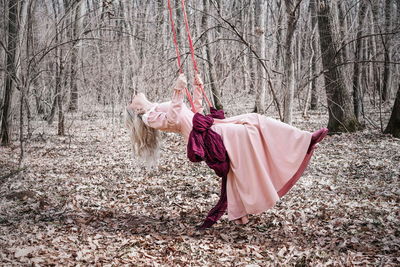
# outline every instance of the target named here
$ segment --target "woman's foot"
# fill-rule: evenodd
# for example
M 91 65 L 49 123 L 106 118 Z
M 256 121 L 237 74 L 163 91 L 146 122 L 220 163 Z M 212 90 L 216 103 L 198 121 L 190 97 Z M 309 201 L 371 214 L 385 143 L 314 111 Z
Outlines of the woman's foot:
M 234 220 L 235 223 L 241 225 L 247 224 L 249 221 L 248 216 L 244 216 L 238 219 Z
M 313 133 L 312 136 L 309 148 L 307 152 L 308 153 L 309 153 L 315 148 L 317 144 L 323 140 L 327 135 L 329 131 L 327 128 L 321 128 Z

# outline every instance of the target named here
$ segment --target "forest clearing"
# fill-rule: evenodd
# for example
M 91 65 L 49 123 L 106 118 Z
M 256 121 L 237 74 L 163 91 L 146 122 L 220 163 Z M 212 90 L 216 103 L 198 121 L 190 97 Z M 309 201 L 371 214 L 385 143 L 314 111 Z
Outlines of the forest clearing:
M 1 0 L 0 5 L 0 140 L 0 266 L 400 266 L 400 0 L 272 0 L 200 0 L 131 1 L 117 0 Z

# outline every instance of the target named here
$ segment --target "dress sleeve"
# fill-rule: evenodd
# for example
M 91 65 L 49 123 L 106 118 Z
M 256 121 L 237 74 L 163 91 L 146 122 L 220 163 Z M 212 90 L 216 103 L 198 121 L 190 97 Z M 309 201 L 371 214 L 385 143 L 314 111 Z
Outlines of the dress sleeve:
M 181 111 L 183 103 L 183 94 L 182 90 L 175 89 L 173 93 L 171 104 L 167 111 L 168 112 L 157 111 L 153 109 L 144 114 L 142 118 L 144 123 L 150 127 L 157 129 L 163 130 L 167 130 L 172 128 L 176 128 L 179 123 L 178 115 Z
M 203 106 L 202 104 L 203 96 L 200 85 L 196 85 L 194 89 L 193 100 L 194 104 L 195 112 L 200 113 L 204 112 L 203 111 Z

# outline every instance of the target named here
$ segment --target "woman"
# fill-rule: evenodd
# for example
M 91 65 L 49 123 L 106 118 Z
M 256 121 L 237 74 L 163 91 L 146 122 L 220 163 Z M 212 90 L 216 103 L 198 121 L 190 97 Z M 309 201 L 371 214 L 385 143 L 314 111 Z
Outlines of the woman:
M 284 123 L 255 113 L 250 113 L 223 119 L 214 119 L 211 129 L 220 135 L 230 160 L 226 184 L 228 219 L 244 225 L 248 221 L 247 214 L 258 214 L 274 206 L 278 199 L 288 192 L 302 174 L 310 159 L 315 145 L 327 135 L 328 130 L 324 128 L 314 133 L 303 131 Z M 183 103 L 184 93 L 187 83 L 184 75 L 180 75 L 173 88 L 173 94 L 171 102 L 159 103 L 153 103 L 147 100 L 144 94 L 139 94 L 134 97 L 132 102 L 127 108 L 127 125 L 130 130 L 131 140 L 136 154 L 146 160 L 154 159 L 158 153 L 158 135 L 157 130 L 180 133 L 188 142 L 193 126 L 193 119 L 195 114 Z M 202 113 L 202 96 L 200 88 L 201 80 L 196 75 L 193 101 L 196 112 Z

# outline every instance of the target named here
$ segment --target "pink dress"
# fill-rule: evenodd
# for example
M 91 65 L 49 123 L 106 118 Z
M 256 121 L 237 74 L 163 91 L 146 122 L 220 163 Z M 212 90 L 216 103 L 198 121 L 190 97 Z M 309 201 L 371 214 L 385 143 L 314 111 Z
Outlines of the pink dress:
M 310 159 L 312 153 L 307 153 L 310 143 L 312 134 L 276 120 L 254 113 L 250 113 L 223 119 L 214 119 L 214 124 L 211 129 L 220 134 L 230 159 L 230 169 L 227 178 L 228 219 L 233 220 L 242 218 L 244 223 L 248 214 L 258 214 L 274 206 L 277 201 L 292 187 L 301 175 Z M 157 104 L 143 116 L 143 121 L 149 126 L 164 131 L 174 132 L 182 134 L 187 142 L 192 128 L 192 121 L 194 114 L 183 102 L 184 92 L 179 90 L 174 90 L 172 101 Z M 201 94 L 197 87 L 193 96 L 196 112 L 202 112 Z

